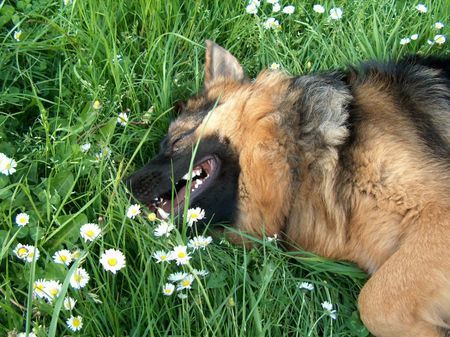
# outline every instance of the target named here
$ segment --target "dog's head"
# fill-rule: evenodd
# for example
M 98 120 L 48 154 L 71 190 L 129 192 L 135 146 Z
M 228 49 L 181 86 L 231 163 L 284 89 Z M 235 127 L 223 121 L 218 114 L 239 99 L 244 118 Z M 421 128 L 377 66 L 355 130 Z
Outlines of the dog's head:
M 229 224 L 244 223 L 246 217 L 252 217 L 252 223 L 262 226 L 267 220 L 261 215 L 272 208 L 274 217 L 289 193 L 287 186 L 290 175 L 286 160 L 279 160 L 285 151 L 277 138 L 279 120 L 277 115 L 273 113 L 274 100 L 278 100 L 277 94 L 288 85 L 283 83 L 285 76 L 271 71 L 261 75 L 253 83 L 246 79 L 243 69 L 234 56 L 224 49 L 211 41 L 207 41 L 204 88 L 201 93 L 182 104 L 180 114 L 171 124 L 165 138 L 161 142 L 159 154 L 141 169 L 128 178 L 128 184 L 132 194 L 152 211 L 160 208 L 166 211 L 182 212 L 185 202 L 188 173 L 191 161 L 193 159 L 192 181 L 189 198 L 189 207 L 200 207 L 205 210 L 207 221 Z M 260 209 L 254 214 L 248 214 L 249 209 Z

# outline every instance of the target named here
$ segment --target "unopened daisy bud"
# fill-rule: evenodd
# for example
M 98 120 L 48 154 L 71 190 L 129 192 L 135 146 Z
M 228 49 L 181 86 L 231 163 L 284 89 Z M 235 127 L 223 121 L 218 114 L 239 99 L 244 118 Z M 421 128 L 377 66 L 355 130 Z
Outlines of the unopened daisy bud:
M 93 109 L 98 110 L 102 108 L 101 102 L 99 100 L 95 100 L 92 105 Z
M 157 217 L 155 213 L 154 212 L 150 212 L 147 217 L 148 220 L 152 222 L 156 221 Z

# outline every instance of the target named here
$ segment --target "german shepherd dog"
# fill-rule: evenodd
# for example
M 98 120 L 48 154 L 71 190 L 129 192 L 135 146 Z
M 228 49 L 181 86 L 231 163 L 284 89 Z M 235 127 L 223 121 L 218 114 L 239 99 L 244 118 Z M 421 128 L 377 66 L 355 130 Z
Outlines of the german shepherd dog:
M 299 247 L 329 258 L 352 261 L 372 275 L 361 291 L 358 302 L 361 318 L 371 333 L 378 337 L 443 337 L 450 329 L 450 59 L 409 57 L 400 62 L 381 64 L 370 62 L 344 70 L 292 77 L 278 71 L 264 71 L 253 81 L 247 79 L 239 62 L 231 53 L 211 41 L 207 41 L 204 87 L 201 93 L 187 101 L 177 119 L 171 123 L 166 137 L 162 141 L 159 154 L 144 167 L 129 178 L 128 184 L 135 197 L 151 209 L 180 212 L 185 202 L 186 176 L 189 168 L 193 147 L 199 142 L 195 157 L 189 207 L 202 207 L 213 223 L 227 223 L 239 230 L 257 237 L 278 234 L 292 249 Z M 173 185 L 176 190 L 175 200 L 170 201 Z M 231 240 L 240 241 L 238 235 L 230 234 Z

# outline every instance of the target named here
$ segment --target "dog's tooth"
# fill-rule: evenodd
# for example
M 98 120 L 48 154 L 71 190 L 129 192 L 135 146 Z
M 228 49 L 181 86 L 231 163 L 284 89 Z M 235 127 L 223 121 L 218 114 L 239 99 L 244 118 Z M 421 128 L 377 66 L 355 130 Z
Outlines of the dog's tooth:
M 189 180 L 190 178 L 189 172 L 187 173 L 180 179 L 185 180 Z

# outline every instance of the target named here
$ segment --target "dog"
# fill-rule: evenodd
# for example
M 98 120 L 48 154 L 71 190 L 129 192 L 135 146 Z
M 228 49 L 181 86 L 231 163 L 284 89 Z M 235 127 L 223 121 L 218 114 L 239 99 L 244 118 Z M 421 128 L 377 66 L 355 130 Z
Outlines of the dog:
M 206 212 L 206 221 L 229 224 L 233 228 L 257 237 L 279 235 L 288 245 L 288 249 L 301 248 L 332 259 L 352 261 L 371 275 L 359 295 L 358 305 L 362 321 L 376 337 L 440 337 L 450 331 L 450 60 L 443 58 L 410 56 L 398 62 L 377 63 L 369 62 L 345 69 L 301 76 L 289 76 L 280 71 L 263 71 L 253 82 L 247 78 L 241 65 L 229 51 L 207 40 L 204 85 L 202 92 L 181 105 L 179 117 L 172 122 L 156 157 L 129 178 L 128 185 L 135 197 L 154 211 L 158 210 L 180 212 L 186 202 L 185 193 L 189 190 L 189 207 L 202 207 Z M 192 186 L 187 174 L 193 154 Z M 242 241 L 236 234 L 230 234 L 231 241 Z

